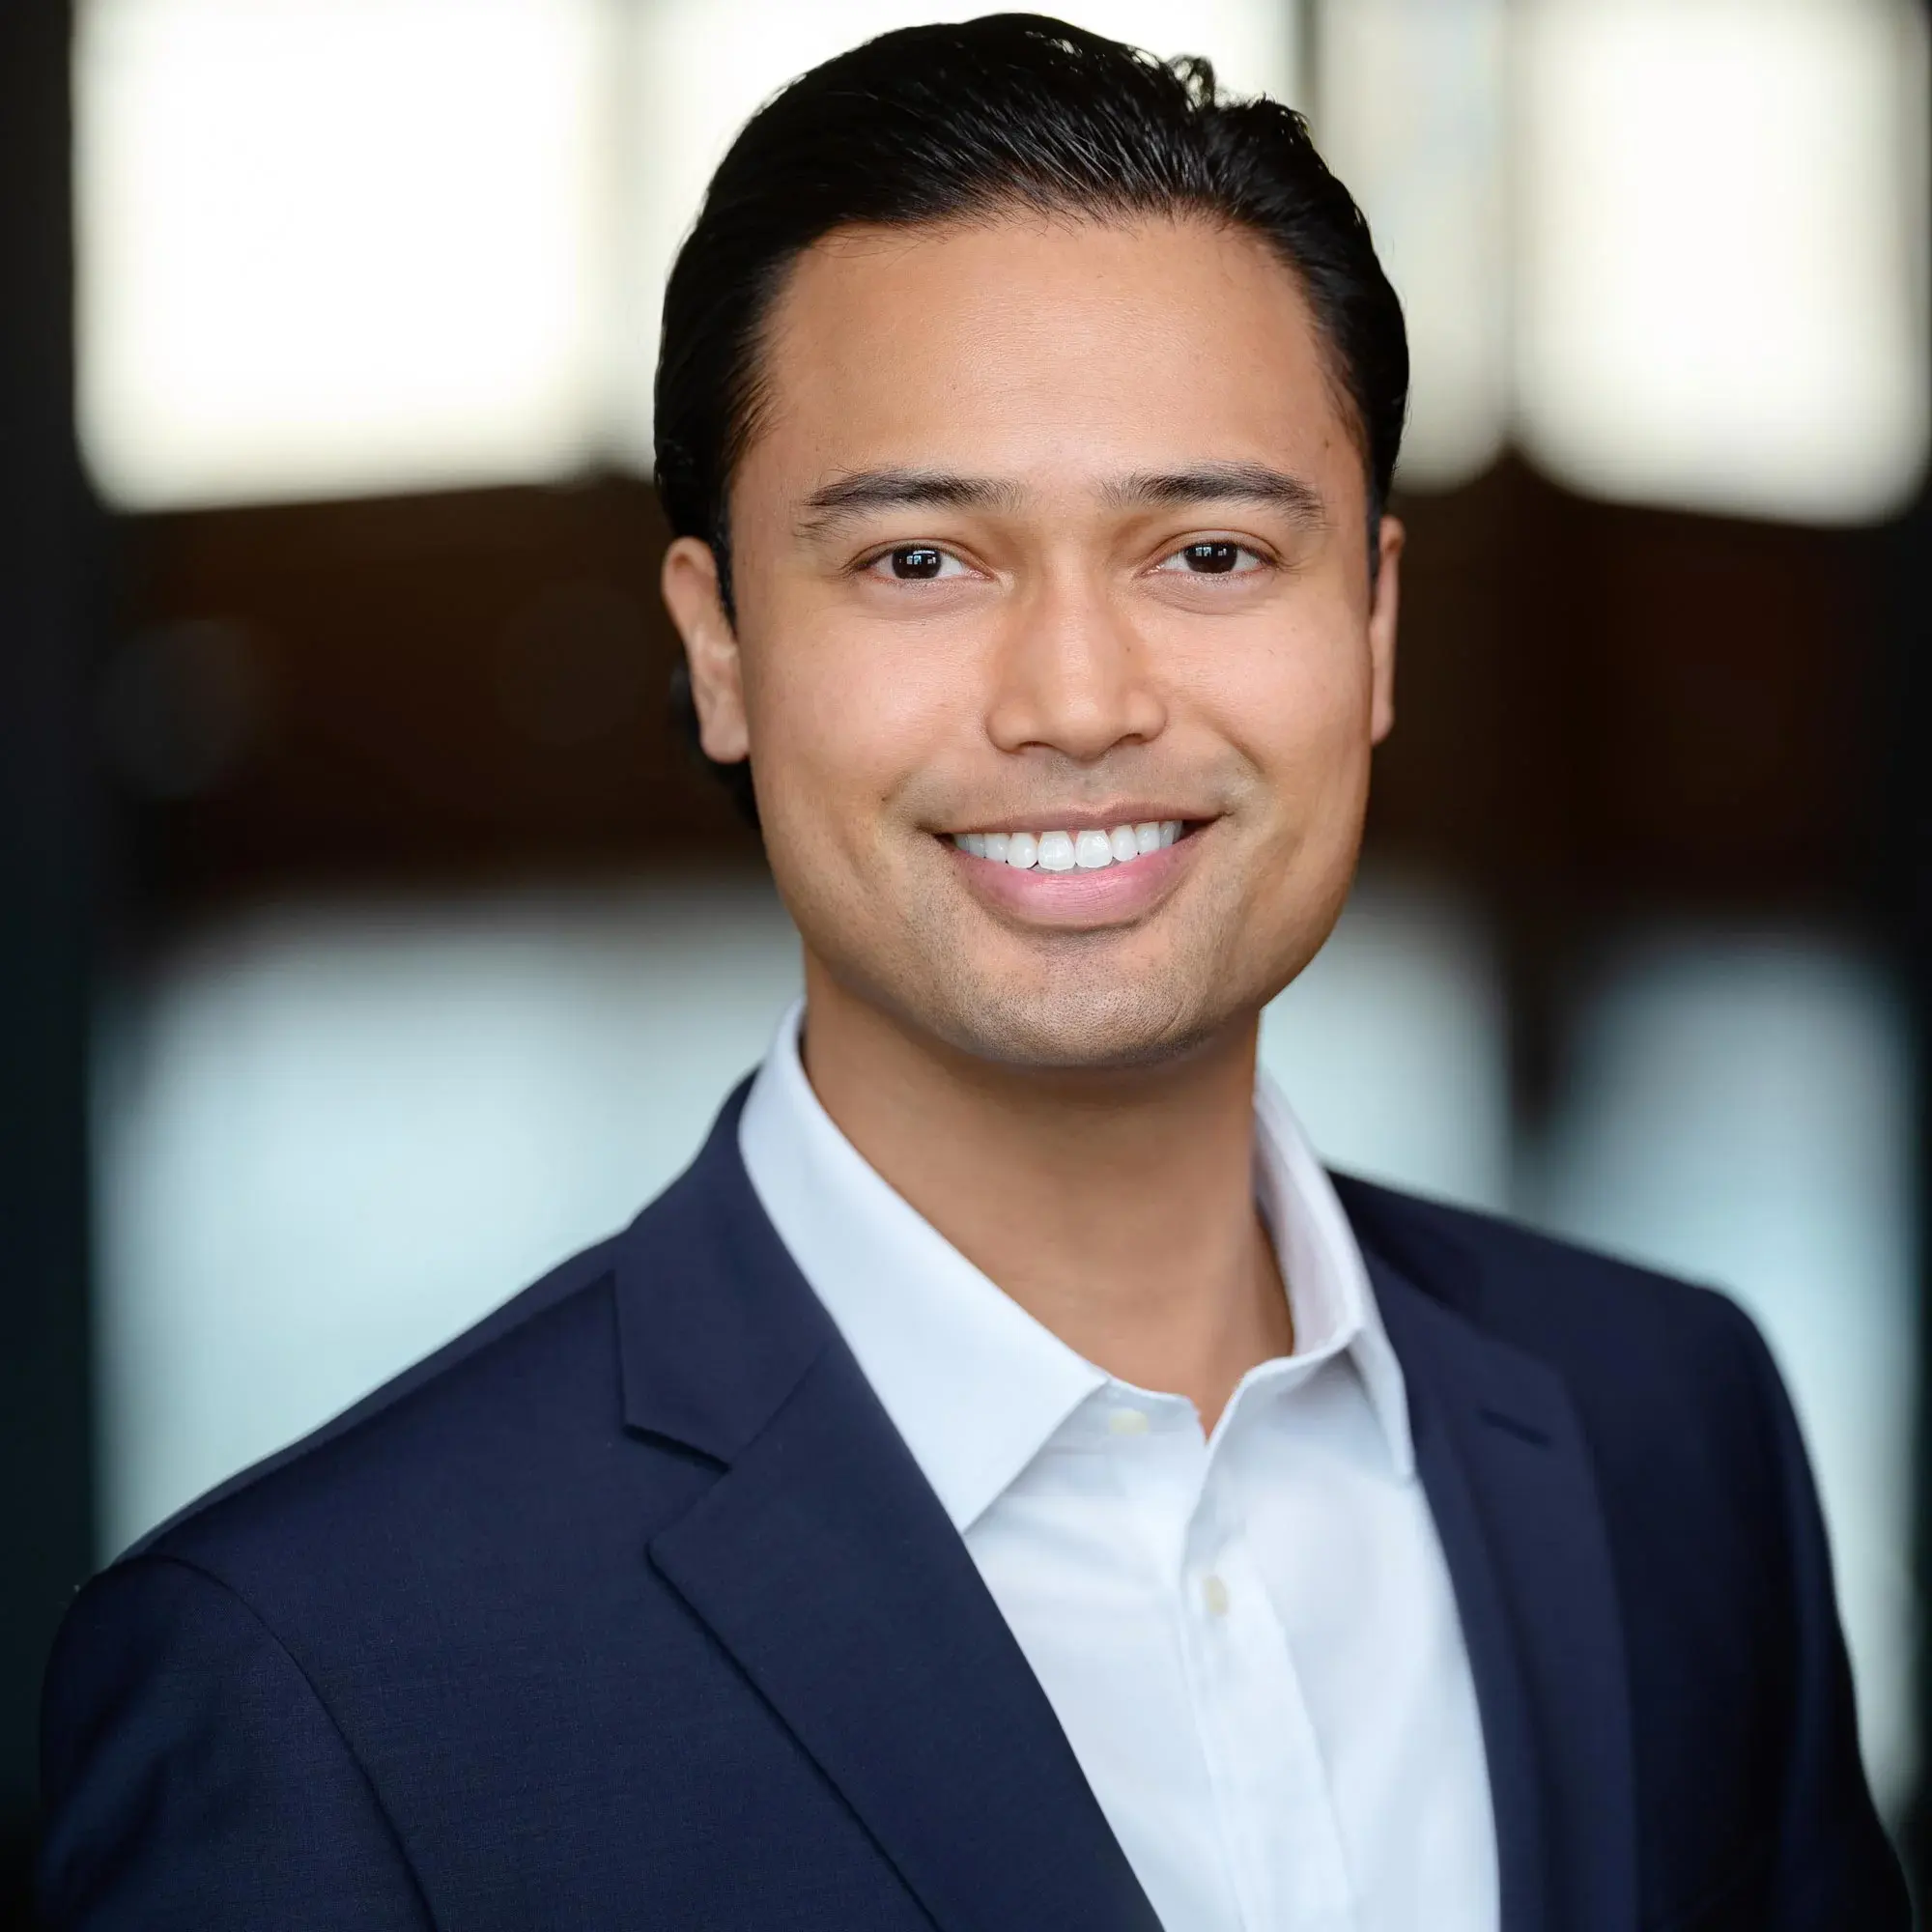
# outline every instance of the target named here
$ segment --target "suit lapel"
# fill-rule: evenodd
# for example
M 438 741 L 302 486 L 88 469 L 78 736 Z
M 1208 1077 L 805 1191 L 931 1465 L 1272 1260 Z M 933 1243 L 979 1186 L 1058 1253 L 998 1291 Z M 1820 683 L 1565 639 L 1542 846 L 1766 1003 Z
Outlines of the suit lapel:
M 1498 1840 L 1503 1932 L 1633 1932 L 1637 1922 L 1636 1841 L 1629 1694 L 1616 1582 L 1588 1449 L 1567 1389 L 1554 1370 L 1494 1338 L 1429 1293 L 1370 1245 L 1374 1236 L 1362 1230 L 1378 1301 L 1408 1388 L 1418 1465 L 1453 1579 L 1481 1713 Z
M 660 1207 L 649 1248 L 620 1269 L 618 1291 L 628 1418 L 635 1427 L 680 1440 L 727 1465 L 695 1506 L 650 1540 L 649 1560 L 710 1630 L 848 1803 L 916 1896 L 945 1932 L 1041 1924 L 1098 1932 L 1158 1932 L 1157 1923 L 1080 1770 L 1051 1708 L 959 1538 L 856 1364 L 764 1217 L 736 1154 L 736 1095 L 695 1170 Z

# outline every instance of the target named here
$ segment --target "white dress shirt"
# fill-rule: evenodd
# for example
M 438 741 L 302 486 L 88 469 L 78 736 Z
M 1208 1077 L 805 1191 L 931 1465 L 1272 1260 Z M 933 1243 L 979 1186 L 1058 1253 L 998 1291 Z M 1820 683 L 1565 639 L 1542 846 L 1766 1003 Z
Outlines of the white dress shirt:
M 1068 1349 L 958 1253 L 867 1164 L 819 1105 L 799 1060 L 800 1005 L 787 1014 L 740 1119 L 740 1146 L 752 1182 L 784 1244 L 832 1317 L 957 1530 L 1046 1693 L 1101 1808 L 1163 1924 L 1179 1932 L 1497 1932 L 1498 1903 L 1492 1814 L 1476 1702 L 1449 1577 L 1413 1462 L 1404 1383 L 1349 1222 L 1287 1105 L 1264 1082 L 1257 1094 L 1256 1190 L 1292 1303 L 1294 1350 L 1245 1375 L 1209 1437 L 1188 1399 L 1124 1384 Z

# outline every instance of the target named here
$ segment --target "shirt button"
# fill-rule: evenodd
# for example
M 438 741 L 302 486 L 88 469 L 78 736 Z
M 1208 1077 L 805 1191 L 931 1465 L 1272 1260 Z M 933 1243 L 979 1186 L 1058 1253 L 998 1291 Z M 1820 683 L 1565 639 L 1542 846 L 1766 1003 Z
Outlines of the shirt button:
M 1143 1411 L 1130 1407 L 1118 1407 L 1109 1412 L 1108 1425 L 1110 1433 L 1120 1435 L 1129 1435 L 1147 1433 L 1150 1427 L 1149 1419 Z
M 1218 1575 L 1209 1575 L 1203 1581 L 1203 1595 L 1206 1605 L 1209 1613 L 1217 1617 L 1226 1615 L 1229 1611 L 1231 1600 L 1228 1586 Z

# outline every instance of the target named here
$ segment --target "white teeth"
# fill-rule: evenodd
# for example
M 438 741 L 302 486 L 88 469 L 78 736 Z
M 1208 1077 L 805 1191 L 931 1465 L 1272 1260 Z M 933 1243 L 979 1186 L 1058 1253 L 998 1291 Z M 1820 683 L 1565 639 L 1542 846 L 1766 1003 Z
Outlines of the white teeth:
M 1040 869 L 1057 872 L 1072 870 L 1076 864 L 1076 850 L 1074 838 L 1067 832 L 1055 830 L 1042 834 L 1039 838 L 1037 860 Z
M 1111 865 L 1125 864 L 1175 843 L 1182 831 L 1182 820 L 1165 820 L 1118 825 L 1109 831 L 1087 829 L 1076 834 L 1059 829 L 1042 833 L 959 833 L 951 835 L 951 842 L 970 855 L 1021 869 L 1037 868 L 1052 872 L 1103 869 Z

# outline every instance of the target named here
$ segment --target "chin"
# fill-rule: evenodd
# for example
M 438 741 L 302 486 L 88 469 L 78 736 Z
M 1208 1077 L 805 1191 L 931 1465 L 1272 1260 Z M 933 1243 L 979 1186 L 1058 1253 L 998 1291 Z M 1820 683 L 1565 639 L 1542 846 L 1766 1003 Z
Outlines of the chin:
M 1043 1071 L 1122 1071 L 1154 1066 L 1183 1058 L 1200 1049 L 1246 1012 L 1244 1009 L 1141 982 L 1108 984 L 1069 975 L 1048 987 L 1021 993 L 1007 989 L 947 1004 L 952 1009 L 919 1014 L 922 1023 L 961 1052 L 1001 1065 Z

